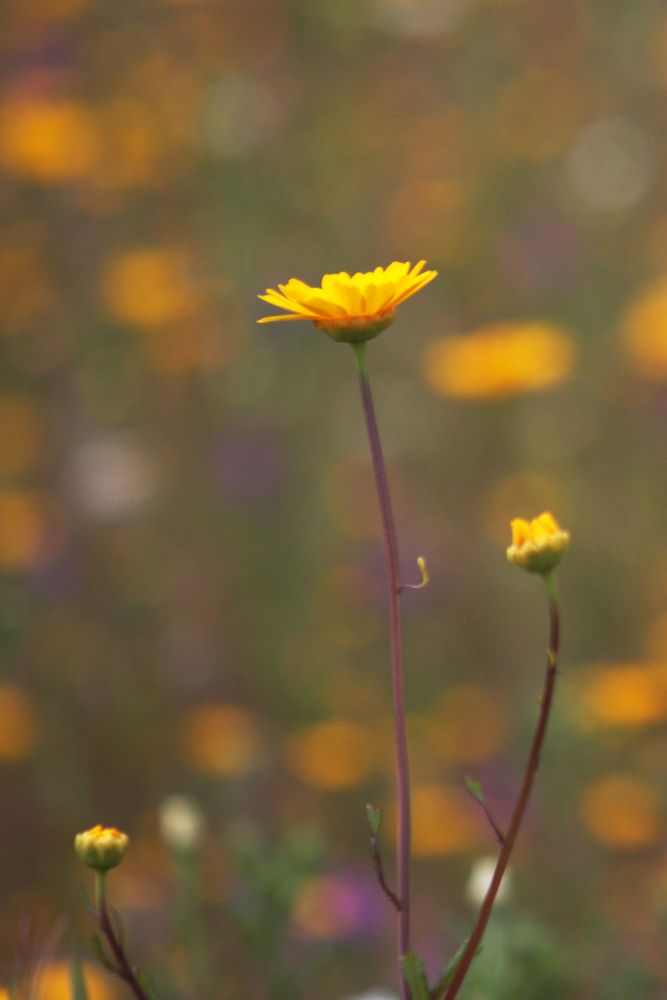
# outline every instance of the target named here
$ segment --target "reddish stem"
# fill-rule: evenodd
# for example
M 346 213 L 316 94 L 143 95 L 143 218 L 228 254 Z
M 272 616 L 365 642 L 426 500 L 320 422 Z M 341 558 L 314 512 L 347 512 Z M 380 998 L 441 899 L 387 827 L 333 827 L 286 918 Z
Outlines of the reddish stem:
M 540 760 L 552 703 L 557 672 L 560 641 L 560 617 L 556 590 L 552 577 L 546 574 L 544 578 L 549 592 L 550 634 L 544 685 L 537 724 L 523 779 L 492 879 L 484 899 L 476 922 L 455 973 L 442 1000 L 454 1000 L 478 950 L 488 922 L 524 816 Z
M 410 1000 L 409 989 L 402 972 L 401 959 L 410 950 L 410 862 L 411 842 L 410 787 L 404 683 L 404 673 L 400 610 L 401 582 L 397 538 L 388 482 L 365 357 L 365 344 L 353 344 L 358 366 L 360 388 L 380 510 L 387 563 L 390 618 L 391 664 L 394 724 L 397 803 L 397 866 L 396 875 L 397 893 L 400 907 L 397 911 L 397 954 L 401 1000 Z

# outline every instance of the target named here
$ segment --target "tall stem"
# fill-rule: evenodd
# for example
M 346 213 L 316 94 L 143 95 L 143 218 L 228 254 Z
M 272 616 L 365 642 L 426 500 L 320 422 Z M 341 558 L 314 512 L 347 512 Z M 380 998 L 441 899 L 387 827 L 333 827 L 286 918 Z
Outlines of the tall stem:
M 510 822 L 491 882 L 484 899 L 476 922 L 455 973 L 442 1000 L 454 1000 L 476 954 L 481 942 L 519 831 L 523 820 L 540 759 L 551 709 L 557 672 L 560 643 L 560 616 L 556 586 L 551 574 L 545 574 L 544 579 L 547 587 L 549 599 L 550 633 L 544 684 L 537 723 L 522 783 L 515 803 Z
M 128 958 L 123 945 L 116 932 L 109 915 L 106 897 L 106 872 L 95 871 L 95 891 L 98 923 L 109 945 L 116 964 L 115 972 L 128 986 L 137 1000 L 148 1000 L 147 995 L 140 984 Z
M 353 344 L 358 370 L 360 388 L 380 510 L 387 563 L 390 619 L 391 665 L 394 725 L 397 808 L 397 866 L 396 875 L 397 891 L 400 907 L 397 911 L 397 954 L 401 1000 L 409 1000 L 409 991 L 401 970 L 401 959 L 410 948 L 410 864 L 411 842 L 410 789 L 403 660 L 400 608 L 401 584 L 397 538 L 388 482 L 371 390 L 365 354 L 365 344 Z

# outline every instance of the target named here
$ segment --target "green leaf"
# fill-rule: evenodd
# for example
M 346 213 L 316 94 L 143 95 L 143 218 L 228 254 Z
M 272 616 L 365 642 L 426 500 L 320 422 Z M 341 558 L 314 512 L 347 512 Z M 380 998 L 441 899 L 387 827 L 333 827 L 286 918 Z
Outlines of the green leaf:
M 466 776 L 465 781 L 466 788 L 471 796 L 483 806 L 486 802 L 481 783 L 469 776 Z
M 89 1000 L 89 996 L 87 990 L 83 973 L 81 960 L 77 956 L 72 961 L 70 970 L 72 989 L 72 1000 Z
M 379 833 L 382 821 L 382 810 L 371 804 L 367 804 L 366 808 L 369 825 L 373 836 L 377 837 Z
M 136 976 L 139 983 L 149 999 L 150 1000 L 159 1000 L 155 989 L 145 973 L 139 971 Z
M 431 996 L 428 985 L 422 960 L 412 949 L 403 956 L 401 963 L 402 969 L 410 991 L 411 1000 L 430 1000 Z
M 104 943 L 98 934 L 94 934 L 92 938 L 92 943 L 93 949 L 101 965 L 114 975 L 118 975 L 118 970 L 116 965 L 112 958 L 107 954 Z
M 453 978 L 462 958 L 468 943 L 468 939 L 465 939 L 454 955 L 445 965 L 440 977 L 431 990 L 430 995 L 433 1000 L 438 1000 L 446 990 Z M 476 951 L 475 958 L 481 953 L 482 947 L 480 946 Z

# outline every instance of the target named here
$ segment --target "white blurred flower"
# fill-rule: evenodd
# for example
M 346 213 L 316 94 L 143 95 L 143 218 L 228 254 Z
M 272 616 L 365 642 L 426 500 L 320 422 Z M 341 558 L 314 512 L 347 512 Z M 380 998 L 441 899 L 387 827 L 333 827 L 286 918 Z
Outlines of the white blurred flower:
M 455 29 L 472 9 L 477 0 L 374 0 L 374 18 L 378 27 L 394 35 L 416 39 L 439 35 Z
M 396 994 L 380 990 L 374 990 L 369 992 L 345 998 L 345 1000 L 399 1000 Z
M 480 906 L 484 899 L 496 867 L 497 858 L 492 856 L 483 856 L 473 863 L 466 887 L 466 896 L 469 902 L 475 907 Z M 510 870 L 506 870 L 496 898 L 499 903 L 505 901 L 511 896 L 512 888 L 512 875 Z
M 615 212 L 629 209 L 639 202 L 651 185 L 656 171 L 656 155 L 648 136 L 639 124 L 627 118 L 619 116 L 600 119 L 592 123 L 580 133 L 567 155 L 565 167 L 569 182 L 576 196 L 585 207 L 599 212 Z
M 159 826 L 161 835 L 167 846 L 176 851 L 190 851 L 195 849 L 200 845 L 204 827 L 204 820 L 200 809 L 193 800 L 185 796 L 173 795 L 164 799 L 159 808 Z
M 257 77 L 240 74 L 232 74 L 220 80 L 210 89 L 204 106 L 203 139 L 209 149 L 222 158 L 233 159 L 243 158 L 272 137 L 285 116 L 285 108 L 269 85 Z
M 125 437 L 113 437 L 86 442 L 75 451 L 66 469 L 67 487 L 74 504 L 88 517 L 101 520 L 112 520 L 131 515 L 145 504 L 153 495 L 157 486 L 157 472 L 154 459 L 135 442 Z

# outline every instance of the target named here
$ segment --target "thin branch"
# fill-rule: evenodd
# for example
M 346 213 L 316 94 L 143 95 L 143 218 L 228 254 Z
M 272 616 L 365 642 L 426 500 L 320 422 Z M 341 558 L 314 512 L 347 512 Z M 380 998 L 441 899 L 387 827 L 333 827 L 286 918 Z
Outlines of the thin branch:
M 539 764 L 552 704 L 558 665 L 560 642 L 560 615 L 555 584 L 551 575 L 545 575 L 544 579 L 549 593 L 550 638 L 547 650 L 547 663 L 538 719 L 523 779 L 513 811 L 510 823 L 496 867 L 477 919 L 455 973 L 442 1000 L 454 1000 L 477 952 L 489 919 L 523 819 Z

